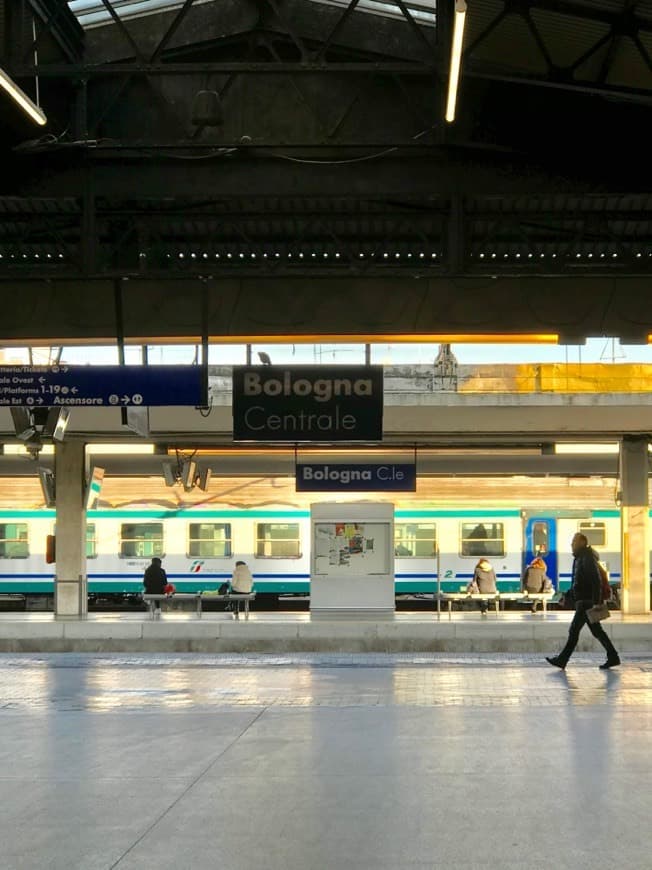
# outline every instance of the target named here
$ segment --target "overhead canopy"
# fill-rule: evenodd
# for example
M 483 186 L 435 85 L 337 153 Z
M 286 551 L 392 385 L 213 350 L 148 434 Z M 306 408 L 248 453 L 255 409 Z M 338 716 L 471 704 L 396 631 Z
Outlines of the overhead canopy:
M 20 301 L 20 315 L 5 325 L 3 339 L 37 340 L 129 336 L 317 332 L 364 335 L 387 330 L 387 322 L 406 332 L 548 332 L 573 340 L 600 333 L 644 342 L 652 327 L 646 293 L 652 262 L 650 165 L 647 138 L 652 98 L 652 10 L 647 4 L 591 0 L 534 0 L 525 4 L 496 0 L 469 0 L 456 121 L 444 122 L 454 4 L 371 0 L 184 0 L 73 0 L 67 7 L 53 0 L 3 0 L 1 65 L 48 114 L 46 130 L 30 124 L 3 91 L 0 95 L 0 292 Z M 128 323 L 116 320 L 116 293 L 123 298 Z M 344 307 L 323 304 L 329 297 L 351 299 Z M 208 286 L 208 311 L 202 307 L 202 286 Z M 273 319 L 260 313 L 272 304 Z

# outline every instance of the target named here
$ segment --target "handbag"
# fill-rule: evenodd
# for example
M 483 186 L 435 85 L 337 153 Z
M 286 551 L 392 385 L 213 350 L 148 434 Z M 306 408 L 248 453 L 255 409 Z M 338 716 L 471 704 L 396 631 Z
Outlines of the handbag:
M 610 617 L 610 613 L 606 603 L 603 603 L 595 605 L 586 610 L 586 615 L 589 622 L 594 623 Z

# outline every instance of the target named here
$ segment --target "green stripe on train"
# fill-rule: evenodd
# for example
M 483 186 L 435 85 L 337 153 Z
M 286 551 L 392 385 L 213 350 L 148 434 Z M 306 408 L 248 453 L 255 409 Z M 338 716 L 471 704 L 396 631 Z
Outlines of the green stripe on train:
M 179 510 L 148 509 L 138 510 L 90 510 L 87 515 L 89 519 L 130 519 L 135 517 L 144 518 L 169 519 L 177 517 L 192 518 L 218 518 L 233 519 L 241 517 L 253 516 L 263 518 L 310 518 L 310 510 L 254 510 L 250 509 L 212 510 L 195 510 L 190 508 Z M 466 510 L 421 509 L 417 510 L 397 509 L 394 514 L 398 518 L 435 518 L 454 517 L 471 518 L 520 517 L 520 509 L 476 510 Z M 0 510 L 0 518 L 33 518 L 56 519 L 56 510 Z

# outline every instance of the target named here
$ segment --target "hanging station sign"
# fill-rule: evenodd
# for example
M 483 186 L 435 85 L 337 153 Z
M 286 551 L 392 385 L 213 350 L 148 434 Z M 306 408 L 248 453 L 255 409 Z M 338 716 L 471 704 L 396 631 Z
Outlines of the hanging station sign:
M 296 465 L 296 491 L 370 492 L 375 491 L 416 491 L 416 463 L 356 464 L 341 464 L 301 463 Z
M 234 366 L 233 371 L 233 436 L 235 441 L 296 442 L 382 441 L 383 395 L 383 366 L 314 366 L 294 367 L 276 366 Z

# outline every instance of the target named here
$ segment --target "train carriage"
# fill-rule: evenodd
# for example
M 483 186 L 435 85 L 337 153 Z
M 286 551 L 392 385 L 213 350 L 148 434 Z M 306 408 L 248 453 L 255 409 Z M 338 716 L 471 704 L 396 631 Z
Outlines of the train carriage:
M 134 597 L 141 591 L 143 573 L 153 555 L 162 558 L 169 577 L 179 591 L 213 590 L 230 577 L 236 558 L 248 561 L 260 595 L 310 595 L 310 510 L 306 507 L 268 508 L 187 506 L 171 510 L 143 503 L 125 508 L 103 509 L 88 511 L 86 542 L 88 595 L 117 600 Z M 497 572 L 499 592 L 519 590 L 523 567 L 535 554 L 543 556 L 556 589 L 564 590 L 569 587 L 571 567 L 570 541 L 574 533 L 582 530 L 608 566 L 612 581 L 620 579 L 620 522 L 618 510 L 533 510 L 525 508 L 422 507 L 417 503 L 395 509 L 395 574 L 397 595 L 432 594 L 440 588 L 442 592 L 457 592 L 467 587 L 478 558 L 489 558 Z M 27 595 L 32 606 L 44 605 L 52 595 L 56 564 L 46 563 L 46 538 L 56 532 L 54 511 L 43 509 L 21 510 L 0 510 L 0 592 Z

